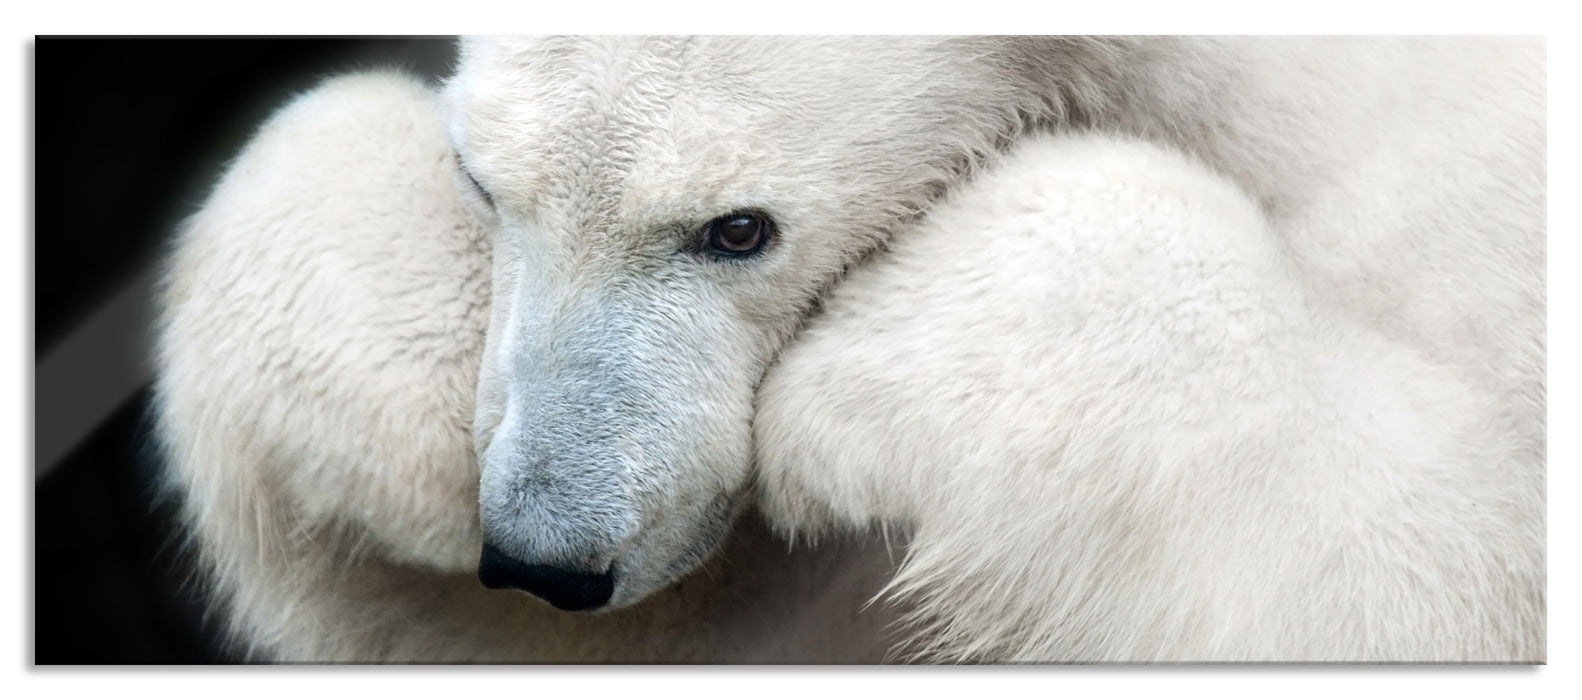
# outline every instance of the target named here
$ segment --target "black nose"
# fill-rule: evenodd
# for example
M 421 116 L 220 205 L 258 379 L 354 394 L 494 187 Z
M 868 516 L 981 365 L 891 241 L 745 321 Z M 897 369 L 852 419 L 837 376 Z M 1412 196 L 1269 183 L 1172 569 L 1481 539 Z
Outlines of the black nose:
M 525 563 L 509 556 L 486 542 L 483 547 L 478 570 L 479 580 L 490 589 L 515 588 L 537 596 L 563 610 L 585 610 L 599 607 L 608 602 L 613 592 L 614 582 L 611 573 L 587 574 L 551 566 Z

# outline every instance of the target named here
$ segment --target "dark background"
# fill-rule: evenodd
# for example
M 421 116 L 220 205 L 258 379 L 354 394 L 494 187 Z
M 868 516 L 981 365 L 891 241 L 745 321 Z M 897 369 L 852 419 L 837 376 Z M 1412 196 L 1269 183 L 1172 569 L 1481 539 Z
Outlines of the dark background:
M 234 662 L 190 582 L 190 559 L 171 517 L 177 504 L 156 497 L 154 485 L 161 463 L 147 432 L 146 340 L 137 332 L 94 331 L 116 299 L 130 299 L 141 320 L 147 308 L 143 286 L 177 222 L 195 211 L 226 163 L 271 110 L 332 74 L 363 68 L 399 66 L 434 79 L 449 72 L 454 53 L 450 38 L 357 39 L 126 39 L 38 38 L 33 48 L 34 222 L 35 456 L 44 434 L 79 434 L 61 458 L 35 464 L 33 616 L 34 664 L 170 664 Z M 116 407 L 106 419 L 86 405 L 39 411 L 47 401 L 71 400 L 108 385 L 142 387 L 120 397 L 120 388 L 101 399 Z M 133 368 L 124 382 L 68 387 L 72 379 L 122 365 Z M 81 422 L 75 433 L 62 425 Z

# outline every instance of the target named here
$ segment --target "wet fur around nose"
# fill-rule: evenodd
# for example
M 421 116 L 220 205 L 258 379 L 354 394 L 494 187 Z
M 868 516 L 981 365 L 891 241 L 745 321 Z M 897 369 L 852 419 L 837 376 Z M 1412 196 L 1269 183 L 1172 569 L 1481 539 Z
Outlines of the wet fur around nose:
M 656 280 L 640 272 L 625 272 L 606 285 L 527 283 L 517 289 L 496 319 L 515 340 L 485 349 L 484 375 L 501 381 L 496 407 L 500 418 L 492 429 L 478 429 L 481 516 L 487 538 L 524 562 L 613 572 L 617 586 L 610 605 L 632 604 L 700 563 L 710 550 L 698 551 L 698 543 L 720 541 L 746 489 L 752 386 L 764 366 L 740 360 L 752 355 L 741 334 L 723 323 L 716 293 L 681 279 Z M 524 267 L 523 275 L 543 271 Z

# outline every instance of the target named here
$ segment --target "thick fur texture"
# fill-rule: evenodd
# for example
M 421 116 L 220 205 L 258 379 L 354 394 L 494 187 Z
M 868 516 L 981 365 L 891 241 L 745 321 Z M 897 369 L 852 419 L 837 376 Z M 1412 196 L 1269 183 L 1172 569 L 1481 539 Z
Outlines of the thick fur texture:
M 1350 317 L 1329 297 L 1308 287 L 1252 199 L 1196 162 L 1146 143 L 1084 137 L 1031 140 L 994 170 L 937 204 L 922 227 L 851 275 L 827 297 L 827 310 L 792 344 L 760 390 L 757 424 L 765 506 L 778 521 L 798 526 L 904 524 L 912 536 L 908 560 L 889 590 L 916 603 L 912 652 L 930 658 L 1036 661 L 1205 661 L 1288 660 L 1535 661 L 1544 658 L 1543 472 L 1524 448 L 1532 433 L 1511 433 L 1496 400 L 1472 381 L 1472 367 L 1439 360 Z
M 261 658 L 308 660 L 878 660 L 894 649 L 942 660 L 1542 660 L 1544 655 L 1543 45 L 1503 40 L 1137 39 L 727 39 L 489 41 L 469 44 L 442 100 L 399 76 L 367 75 L 332 81 L 274 117 L 180 238 L 166 278 L 159 358 L 162 435 L 214 588 L 243 642 Z M 483 541 L 522 560 L 615 574 L 610 612 L 570 616 L 513 593 L 483 591 L 471 574 Z M 753 260 L 715 260 L 700 250 L 694 232 L 710 218 L 745 209 L 768 212 L 780 226 L 772 246 Z M 912 609 L 902 638 L 882 633 L 897 608 L 861 605 L 886 583 Z M 747 510 L 753 497 L 782 531 L 819 537 L 816 549 L 787 551 Z M 911 539 L 897 578 L 883 544 L 840 533 L 871 528 Z M 690 576 L 723 539 L 723 557 Z

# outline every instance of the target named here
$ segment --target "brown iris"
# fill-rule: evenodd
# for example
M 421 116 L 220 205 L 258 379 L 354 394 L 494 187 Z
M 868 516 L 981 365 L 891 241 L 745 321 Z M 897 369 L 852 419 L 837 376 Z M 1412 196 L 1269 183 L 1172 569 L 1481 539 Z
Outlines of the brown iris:
M 739 212 L 716 218 L 704 226 L 704 233 L 708 247 L 711 251 L 731 257 L 744 257 L 754 255 L 763 249 L 773 233 L 773 224 L 767 216 L 752 212 Z

